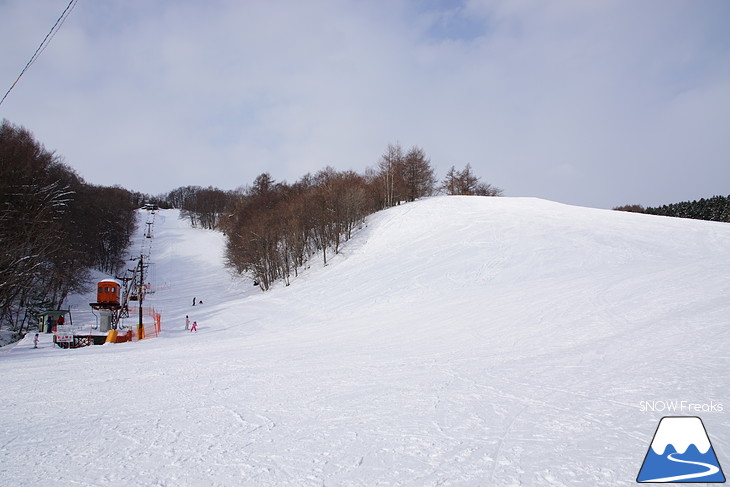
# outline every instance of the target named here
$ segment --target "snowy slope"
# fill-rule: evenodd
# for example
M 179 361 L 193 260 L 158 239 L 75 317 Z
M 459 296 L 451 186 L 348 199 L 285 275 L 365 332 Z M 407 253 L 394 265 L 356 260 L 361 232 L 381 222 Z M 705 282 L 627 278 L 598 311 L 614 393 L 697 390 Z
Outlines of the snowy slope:
M 641 401 L 679 401 L 699 405 L 719 403 L 730 409 L 730 331 L 730 225 L 572 207 L 530 198 L 437 197 L 379 212 L 326 268 L 316 264 L 290 285 L 263 294 L 245 280 L 233 278 L 222 265 L 222 235 L 191 228 L 171 210 L 156 216 L 152 253 L 156 293 L 149 300 L 163 315 L 163 336 L 148 341 L 75 350 L 33 349 L 29 338 L 7 353 L 0 352 L 0 476 L 9 485 L 193 486 L 354 485 L 499 485 L 632 485 L 663 412 L 645 412 Z M 724 411 L 675 411 L 702 417 L 721 465 L 730 465 L 730 421 Z M 200 325 L 197 335 L 183 331 L 186 313 Z M 191 307 L 193 295 L 205 304 Z

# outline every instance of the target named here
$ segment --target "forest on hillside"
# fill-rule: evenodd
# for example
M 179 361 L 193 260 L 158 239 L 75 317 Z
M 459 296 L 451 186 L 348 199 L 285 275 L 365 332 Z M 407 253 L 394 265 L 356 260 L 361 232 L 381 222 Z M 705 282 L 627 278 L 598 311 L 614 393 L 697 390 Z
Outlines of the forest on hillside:
M 265 291 L 276 281 L 282 280 L 287 284 L 315 254 L 321 256 L 325 265 L 330 255 L 338 252 L 342 244 L 351 238 L 353 232 L 364 224 L 366 217 L 376 211 L 431 195 L 438 191 L 450 194 L 499 196 L 502 190 L 479 180 L 468 163 L 462 170 L 451 167 L 439 185 L 429 158 L 421 148 L 413 147 L 407 151 L 397 144 L 389 144 L 375 167 L 361 174 L 351 171 L 340 171 L 327 167 L 314 174 L 307 174 L 292 184 L 276 181 L 268 172 L 257 176 L 252 185 L 233 191 L 188 186 L 177 188 L 159 199 L 159 204 L 181 209 L 193 225 L 222 231 L 227 237 L 226 253 L 228 264 L 238 272 L 249 276 Z
M 726 196 L 714 196 L 709 198 L 663 205 L 656 207 L 644 207 L 640 205 L 627 205 L 614 208 L 614 210 L 635 212 L 656 215 L 712 221 L 725 222 L 730 222 L 730 195 Z
M 143 196 L 118 187 L 104 187 L 88 184 L 62 161 L 61 157 L 45 149 L 28 130 L 3 121 L 0 127 L 0 245 L 4 251 L 0 255 L 0 327 L 22 333 L 37 312 L 46 309 L 60 309 L 67 296 L 88 286 L 89 268 L 112 274 L 122 265 L 130 237 L 136 228 L 134 210 L 140 206 Z
M 364 174 L 327 167 L 314 174 L 307 174 L 292 184 L 276 180 L 268 173 L 261 174 L 250 184 L 233 191 L 226 191 L 211 187 L 185 186 L 154 197 L 117 186 L 107 187 L 88 184 L 56 154 L 48 150 L 26 129 L 4 120 L 0 128 L 0 243 L 5 251 L 0 256 L 0 330 L 9 329 L 21 336 L 40 310 L 61 309 L 68 294 L 88 289 L 90 270 L 95 269 L 114 276 L 122 269 L 130 240 L 136 229 L 135 211 L 146 203 L 154 203 L 164 208 L 177 208 L 194 226 L 223 232 L 227 238 L 226 256 L 229 265 L 238 272 L 249 276 L 265 291 L 278 279 L 288 283 L 316 254 L 325 261 L 347 241 L 370 213 L 438 193 L 498 196 L 503 191 L 479 180 L 468 163 L 461 171 L 452 166 L 443 181 L 438 182 L 429 158 L 421 148 L 414 147 L 406 151 L 398 144 L 388 146 L 375 167 L 367 169 Z
M 5 251 L 0 256 L 0 327 L 22 333 L 40 309 L 61 309 L 67 296 L 89 286 L 89 270 L 96 269 L 113 276 L 122 268 L 131 236 L 135 231 L 135 211 L 148 201 L 164 208 L 177 208 L 193 226 L 221 231 L 227 236 L 226 256 L 228 265 L 251 278 L 264 291 L 280 280 L 286 283 L 316 256 L 326 263 L 373 212 L 435 194 L 499 196 L 502 190 L 480 180 L 468 163 L 462 170 L 452 166 L 441 181 L 437 180 L 434 168 L 424 150 L 416 146 L 406 150 L 398 144 L 389 144 L 374 166 L 360 173 L 327 167 L 313 174 L 306 174 L 293 183 L 277 181 L 268 173 L 262 173 L 251 183 L 230 192 L 212 187 L 184 186 L 154 197 L 116 186 L 106 187 L 87 183 L 56 154 L 48 150 L 26 129 L 4 120 L 0 128 L 0 243 Z M 637 205 L 627 205 L 614 209 L 650 214 L 730 222 L 730 196 L 715 196 L 711 198 L 647 208 Z

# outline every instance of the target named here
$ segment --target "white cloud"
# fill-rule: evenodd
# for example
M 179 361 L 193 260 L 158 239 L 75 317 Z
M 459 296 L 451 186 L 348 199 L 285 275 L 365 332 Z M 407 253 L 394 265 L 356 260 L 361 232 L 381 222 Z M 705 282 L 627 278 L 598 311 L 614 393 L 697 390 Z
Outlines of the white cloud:
M 674 1 L 624 2 L 521 2 L 517 1 L 417 2 L 281 1 L 237 2 L 81 2 L 52 43 L 0 109 L 0 116 L 29 127 L 44 144 L 56 150 L 91 183 L 122 185 L 156 194 L 187 183 L 232 188 L 250 182 L 259 172 L 268 171 L 278 180 L 291 180 L 327 165 L 360 171 L 375 163 L 388 142 L 423 146 L 442 174 L 449 166 L 470 163 L 480 175 L 514 195 L 534 195 L 572 203 L 607 206 L 631 202 L 654 204 L 730 192 L 717 181 L 728 180 L 728 127 L 730 72 L 730 40 L 722 21 L 730 8 L 721 2 L 692 5 Z M 32 3 L 10 0 L 0 4 L 0 18 L 13 18 L 12 28 L 0 32 L 0 84 L 9 84 L 67 2 L 52 0 Z M 693 156 L 694 177 L 687 179 L 687 160 Z M 657 170 L 669 167 L 663 182 L 657 186 Z

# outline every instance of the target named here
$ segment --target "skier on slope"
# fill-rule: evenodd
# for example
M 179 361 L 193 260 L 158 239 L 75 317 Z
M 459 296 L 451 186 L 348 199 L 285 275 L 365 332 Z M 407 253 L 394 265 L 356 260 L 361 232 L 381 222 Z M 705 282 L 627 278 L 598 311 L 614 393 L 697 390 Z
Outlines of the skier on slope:
M 185 320 L 185 330 L 189 330 L 190 322 L 189 317 L 190 316 L 186 315 Z
M 197 322 L 195 321 L 193 321 L 192 326 L 190 330 L 192 332 L 196 332 L 197 334 Z

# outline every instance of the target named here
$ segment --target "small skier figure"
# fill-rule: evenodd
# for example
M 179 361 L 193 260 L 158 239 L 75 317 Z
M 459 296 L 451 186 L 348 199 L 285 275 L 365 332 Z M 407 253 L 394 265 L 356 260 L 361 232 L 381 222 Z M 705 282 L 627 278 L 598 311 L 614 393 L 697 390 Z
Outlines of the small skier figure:
M 192 306 L 195 306 L 196 304 L 196 297 L 194 297 L 192 302 Z
M 190 330 L 192 332 L 196 332 L 197 334 L 197 322 L 195 321 L 193 321 L 192 326 Z
M 34 339 L 34 348 L 38 348 L 39 337 L 39 333 L 36 333 Z
M 190 321 L 188 315 L 186 315 L 185 320 L 185 330 L 189 330 L 190 325 Z

